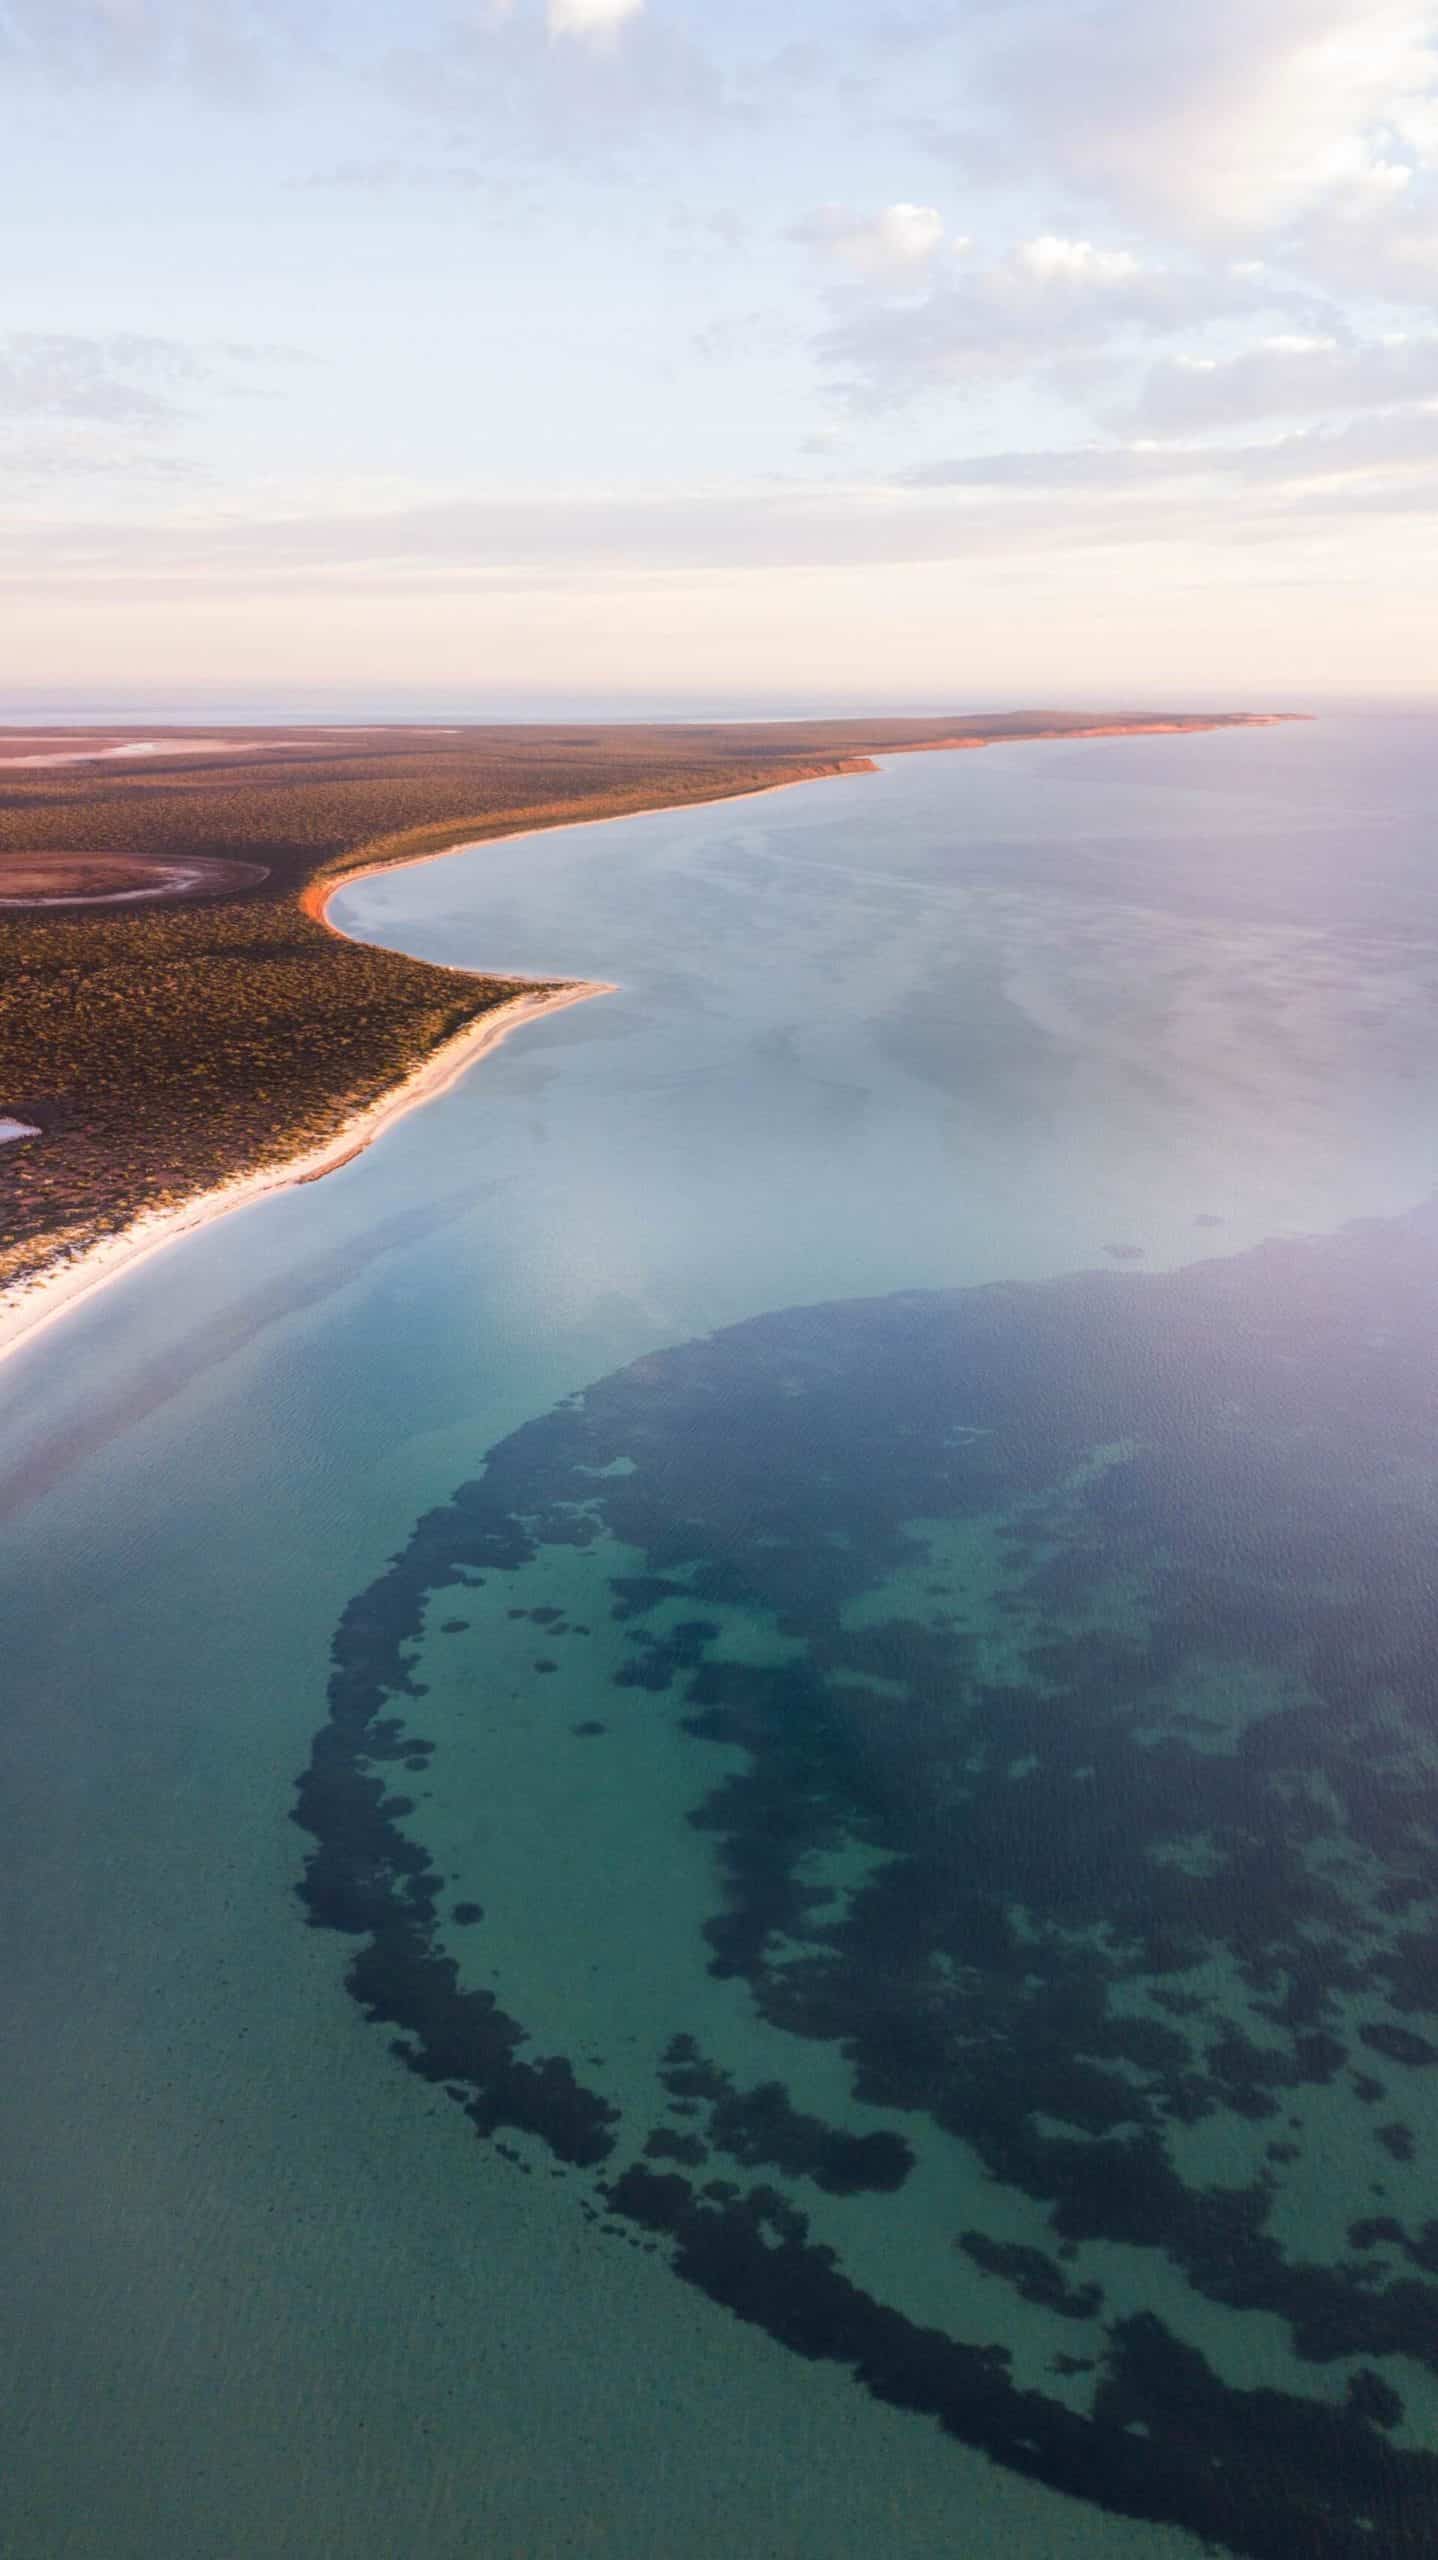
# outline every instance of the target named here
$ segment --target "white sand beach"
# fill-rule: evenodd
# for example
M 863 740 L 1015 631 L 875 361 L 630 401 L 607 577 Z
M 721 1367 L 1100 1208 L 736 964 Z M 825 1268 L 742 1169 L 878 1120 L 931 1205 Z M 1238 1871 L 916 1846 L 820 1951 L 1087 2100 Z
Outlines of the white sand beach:
M 0 1294 L 0 1362 L 28 1344 L 62 1316 L 172 1242 L 290 1185 L 317 1180 L 352 1160 L 406 1114 L 450 1088 L 471 1065 L 528 1022 L 614 990 L 608 983 L 579 981 L 522 994 L 494 1006 L 430 1054 L 403 1083 L 352 1117 L 325 1142 L 198 1194 L 172 1208 L 143 1216 L 120 1233 L 103 1237 L 77 1255 L 55 1263 L 33 1279 Z M 40 1135 L 21 1122 L 0 1122 L 0 1138 Z

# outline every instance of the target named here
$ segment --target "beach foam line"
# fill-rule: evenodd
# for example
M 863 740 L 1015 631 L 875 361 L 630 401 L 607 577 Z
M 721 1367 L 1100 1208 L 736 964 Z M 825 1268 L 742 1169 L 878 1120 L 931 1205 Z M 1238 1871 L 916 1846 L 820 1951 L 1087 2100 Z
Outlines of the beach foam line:
M 165 1210 L 146 1213 L 121 1232 L 100 1239 L 79 1254 L 6 1291 L 0 1289 L 0 1363 L 34 1341 L 54 1323 L 167 1246 L 278 1191 L 320 1179 L 354 1160 L 402 1117 L 451 1088 L 473 1064 L 530 1021 L 617 990 L 609 982 L 575 981 L 555 986 L 543 984 L 488 1009 L 428 1055 L 406 1080 L 350 1118 L 332 1137 L 301 1153 L 236 1177 Z

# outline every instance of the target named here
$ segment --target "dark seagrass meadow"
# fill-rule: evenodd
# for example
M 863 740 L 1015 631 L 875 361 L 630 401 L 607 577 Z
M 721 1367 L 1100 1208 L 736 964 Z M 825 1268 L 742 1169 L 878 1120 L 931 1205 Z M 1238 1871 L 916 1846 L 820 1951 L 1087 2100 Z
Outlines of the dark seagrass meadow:
M 205 761 L 65 783 L 83 805 L 251 803 L 274 830 L 171 847 L 168 862 L 250 862 L 267 880 L 174 908 L 50 911 L 44 934 L 259 928 L 395 986 L 475 988 L 494 959 L 613 992 L 536 1022 L 329 1179 L 193 1225 L 113 1289 L 38 1288 L 17 1311 L 66 1317 L 3 1369 L 5 2044 L 15 2061 L 0 2143 L 11 2319 L 0 2326 L 0 2549 L 77 2560 L 545 2555 L 545 2560 L 922 2560 L 955 2550 L 1022 2560 L 1427 2560 L 1438 2531 L 1438 1599 L 1435 1595 L 1438 981 L 1432 854 L 1438 738 L 1410 719 L 1356 714 L 1283 728 L 887 759 L 850 781 L 491 842 L 349 880 L 319 928 L 294 884 L 372 860 L 380 823 L 348 854 L 280 843 L 289 743 Z M 5 1089 L 0 1114 L 45 1126 L 43 1093 Z

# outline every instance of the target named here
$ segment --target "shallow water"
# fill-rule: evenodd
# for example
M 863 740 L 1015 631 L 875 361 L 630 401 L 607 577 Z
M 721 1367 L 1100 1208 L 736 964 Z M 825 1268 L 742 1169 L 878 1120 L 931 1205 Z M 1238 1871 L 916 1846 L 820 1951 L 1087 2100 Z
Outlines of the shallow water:
M 1423 1861 L 1433 1817 L 1425 1562 L 1431 1511 L 1431 1226 L 1438 930 L 1428 878 L 1438 752 L 1420 723 L 1367 722 L 897 760 L 880 776 L 481 850 L 348 892 L 338 920 L 437 959 L 615 978 L 621 994 L 535 1027 L 341 1173 L 178 1246 L 9 1367 L 0 1466 L 7 1521 L 7 1994 L 24 2069 L 8 2135 L 18 2456 L 0 2493 L 6 2545 L 26 2553 L 884 2551 L 1096 2552 L 1301 2546 L 1420 2550 L 1431 2537 L 1433 2090 L 1420 2009 L 1433 1995 Z

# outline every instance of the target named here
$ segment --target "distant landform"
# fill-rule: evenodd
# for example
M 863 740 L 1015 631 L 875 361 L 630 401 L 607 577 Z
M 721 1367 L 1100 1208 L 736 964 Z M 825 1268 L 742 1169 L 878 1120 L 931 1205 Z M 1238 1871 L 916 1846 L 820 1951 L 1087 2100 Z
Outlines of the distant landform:
M 346 939 L 326 923 L 326 901 L 345 879 L 500 836 L 724 798 L 872 768 L 878 756 L 1013 741 L 1139 735 L 1269 723 L 1283 714 L 1101 715 L 1043 710 L 977 717 L 730 724 L 239 728 L 197 733 L 114 728 L 0 728 L 0 1357 L 142 1252 L 277 1183 L 317 1178 L 534 1013 L 606 991 L 588 982 L 539 982 L 437 967 Z

